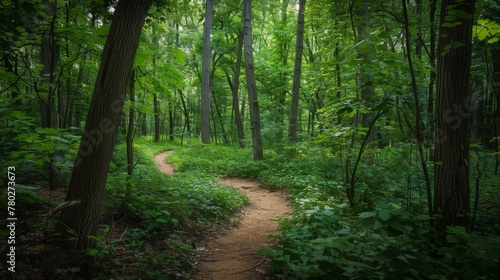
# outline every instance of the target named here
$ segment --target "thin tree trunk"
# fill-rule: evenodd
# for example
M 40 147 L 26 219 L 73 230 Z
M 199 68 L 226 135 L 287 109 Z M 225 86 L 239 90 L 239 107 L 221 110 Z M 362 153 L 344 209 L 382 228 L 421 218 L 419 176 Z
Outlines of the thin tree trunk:
M 413 91 L 414 101 L 415 105 L 416 125 L 416 134 L 418 149 L 420 160 L 424 174 L 425 181 L 427 193 L 428 208 L 429 214 L 431 217 L 433 213 L 432 202 L 431 181 L 424 152 L 424 143 L 423 129 L 424 125 L 422 120 L 420 107 L 420 102 L 418 94 L 418 89 L 417 85 L 415 72 L 413 66 L 411 51 L 410 29 L 409 26 L 408 11 L 406 3 L 406 0 L 402 0 L 404 18 L 405 30 L 405 38 L 406 42 L 405 45 L 407 53 L 408 58 L 408 62 L 411 78 L 411 83 Z
M 256 83 L 253 55 L 252 28 L 252 9 L 251 11 L 252 0 L 244 0 L 243 14 L 244 22 L 244 54 L 245 58 L 246 80 L 248 94 L 248 98 L 250 110 L 250 126 L 252 134 L 253 154 L 253 160 L 263 160 L 263 149 L 261 133 L 259 105 L 258 101 Z
M 168 116 L 169 118 L 169 140 L 172 141 L 174 140 L 174 123 L 173 106 L 172 101 L 170 101 L 169 104 Z
M 239 108 L 239 98 L 238 94 L 239 88 L 239 82 L 242 58 L 243 40 L 243 35 L 241 31 L 238 35 L 237 57 L 236 61 L 234 78 L 232 84 L 228 73 L 226 71 L 226 76 L 231 88 L 232 92 L 232 104 L 235 120 L 237 130 L 239 147 L 244 148 L 245 147 L 244 136 L 244 131 L 242 119 Z
M 109 165 L 117 135 L 119 123 L 134 60 L 144 20 L 153 1 L 149 0 L 120 0 L 116 7 L 108 36 L 104 47 L 99 70 L 96 80 L 92 99 L 79 149 L 75 161 L 66 200 L 79 202 L 79 204 L 62 209 L 57 231 L 65 238 L 76 237 L 75 242 L 65 239 L 70 247 L 84 250 L 93 247 L 96 241 L 89 236 L 95 236 L 102 209 Z
M 373 78 L 371 73 L 365 69 L 364 65 L 359 68 L 359 83 L 361 86 L 361 97 L 365 105 L 369 110 L 374 107 L 375 91 L 374 87 L 372 86 L 372 82 Z M 362 8 L 357 9 L 357 15 L 362 21 L 358 24 L 357 29 L 357 43 L 361 43 L 362 41 L 367 39 L 367 35 L 371 26 L 371 20 L 368 13 L 367 0 L 362 0 L 363 4 Z M 361 112 L 361 124 L 364 128 L 368 128 L 371 124 L 373 119 L 373 113 L 369 112 Z M 369 54 L 364 50 L 358 50 L 358 58 L 361 60 L 365 60 L 364 64 L 370 64 L 371 59 Z M 373 138 L 376 128 L 373 128 L 368 136 L 368 142 L 372 142 Z
M 300 92 L 300 84 L 302 63 L 303 47 L 304 25 L 304 16 L 305 10 L 306 0 L 299 0 L 298 22 L 297 26 L 296 47 L 295 64 L 293 80 L 291 105 L 289 119 L 289 128 L 288 137 L 294 143 L 297 139 L 298 113 L 299 96 Z
M 153 94 L 154 112 L 154 142 L 159 142 L 160 138 L 160 113 L 157 94 Z
M 127 174 L 130 180 L 132 175 L 133 167 L 133 138 L 135 127 L 135 108 L 134 110 L 135 102 L 135 69 L 133 69 L 131 75 L 129 86 L 129 96 L 131 104 L 129 111 L 128 126 L 126 140 L 127 162 Z
M 215 94 L 213 94 L 213 98 L 214 104 L 218 118 L 219 118 L 220 125 L 221 127 L 222 133 L 225 143 L 229 143 L 225 130 L 222 116 L 221 112 L 220 112 L 218 104 L 216 99 Z
M 183 92 L 180 90 L 178 90 L 178 91 L 180 95 L 181 101 L 183 108 L 184 115 L 186 128 L 187 128 L 187 133 L 190 134 L 191 134 L 191 129 L 190 125 L 189 112 L 187 107 L 186 104 L 185 98 Z
M 430 143 L 433 139 L 434 133 L 434 103 L 434 90 L 436 78 L 437 74 L 435 69 L 436 65 L 436 30 L 435 15 L 437 7 L 437 0 L 431 0 L 431 5 L 429 13 L 430 23 L 430 47 L 429 45 L 430 52 L 429 56 L 430 70 L 430 78 L 428 86 L 428 96 L 427 119 L 429 131 Z M 431 160 L 433 157 L 432 152 L 431 154 Z
M 483 77 L 479 75 L 475 77 L 476 85 L 476 95 L 477 97 L 474 103 L 474 116 L 473 125 L 471 133 L 471 138 L 479 143 L 481 142 L 481 136 L 486 134 L 483 128 L 484 128 L 484 84 Z
M 43 66 L 42 74 L 44 82 L 43 88 L 47 93 L 47 98 L 45 101 L 41 100 L 42 127 L 47 128 L 59 128 L 59 118 L 57 113 L 57 109 L 59 105 L 60 97 L 60 93 L 56 85 L 56 71 L 59 53 L 59 48 L 56 40 L 55 31 L 55 27 L 57 16 L 57 3 L 44 0 L 43 3 L 45 6 L 45 11 L 48 18 L 47 19 L 50 23 L 48 33 L 41 39 L 41 59 Z M 63 184 L 61 177 L 55 165 L 54 160 L 56 153 L 49 152 L 48 156 L 49 160 L 48 167 L 48 182 L 51 190 L 60 188 Z M 56 104 L 56 97 L 58 102 Z

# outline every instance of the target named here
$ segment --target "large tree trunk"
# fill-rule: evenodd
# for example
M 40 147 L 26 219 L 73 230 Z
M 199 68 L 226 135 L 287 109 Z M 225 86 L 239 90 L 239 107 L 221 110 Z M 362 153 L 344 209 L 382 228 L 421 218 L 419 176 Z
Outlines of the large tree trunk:
M 76 237 L 76 249 L 86 249 L 94 246 L 95 242 L 88 236 L 95 236 L 102 209 L 109 166 L 117 134 L 127 88 L 144 20 L 152 3 L 152 0 L 121 0 L 117 5 L 104 49 L 91 103 L 87 117 L 84 132 L 74 165 L 66 201 L 81 201 L 78 205 L 65 208 L 62 212 L 59 225 L 59 232 L 65 237 Z
M 438 45 L 436 108 L 435 114 L 436 118 L 435 139 L 435 175 L 434 198 L 434 213 L 442 215 L 436 225 L 439 230 L 447 226 L 462 226 L 467 227 L 469 223 L 470 201 L 469 167 L 470 115 L 467 111 L 470 107 L 470 76 L 472 41 L 472 20 L 474 12 L 475 0 L 460 1 L 456 0 L 443 0 L 441 6 L 439 38 Z M 458 25 L 453 23 L 462 22 Z
M 205 16 L 203 45 L 202 66 L 201 89 L 201 109 L 200 113 L 201 117 L 201 133 L 202 143 L 206 144 L 210 144 L 210 103 L 211 99 L 210 96 L 211 92 L 210 79 L 210 54 L 211 50 L 210 46 L 211 38 L 212 19 L 213 7 L 213 0 L 206 0 L 206 12 Z
M 299 4 L 298 21 L 297 28 L 296 47 L 295 64 L 293 80 L 291 105 L 289 119 L 289 130 L 288 134 L 289 138 L 294 143 L 297 139 L 298 113 L 298 108 L 300 88 L 300 84 L 302 65 L 303 44 L 304 26 L 304 16 L 305 10 L 306 0 L 299 0 Z
M 250 112 L 250 126 L 252 134 L 253 154 L 253 160 L 263 160 L 263 149 L 260 124 L 260 115 L 257 94 L 255 73 L 253 55 L 252 28 L 252 24 L 251 19 L 252 15 L 251 4 L 251 0 L 243 0 L 244 36 L 244 51 L 245 61 L 246 79 Z

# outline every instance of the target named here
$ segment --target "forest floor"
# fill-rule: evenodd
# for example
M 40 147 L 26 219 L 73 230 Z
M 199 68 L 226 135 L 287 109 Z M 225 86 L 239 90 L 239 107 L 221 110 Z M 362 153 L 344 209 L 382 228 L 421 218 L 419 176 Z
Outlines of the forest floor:
M 222 178 L 217 181 L 222 184 L 232 185 L 248 196 L 249 204 L 239 213 L 240 221 L 236 227 L 225 229 L 221 227 L 218 231 L 211 233 L 197 248 L 196 264 L 191 272 L 194 280 L 218 279 L 227 280 L 231 279 L 240 280 L 271 279 L 265 274 L 266 268 L 266 258 L 258 253 L 259 249 L 273 245 L 273 241 L 267 236 L 278 235 L 276 218 L 281 217 L 292 211 L 285 192 L 261 188 L 256 180 L 245 178 Z M 160 171 L 169 174 L 175 174 L 172 166 L 164 160 L 173 151 L 166 151 L 155 156 L 154 160 L 159 166 Z

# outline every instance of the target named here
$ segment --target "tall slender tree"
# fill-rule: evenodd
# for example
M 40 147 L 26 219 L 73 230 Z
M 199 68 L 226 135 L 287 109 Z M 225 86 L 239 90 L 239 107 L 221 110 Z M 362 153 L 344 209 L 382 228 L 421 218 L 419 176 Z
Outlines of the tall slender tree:
M 243 33 L 239 31 L 238 36 L 237 55 L 235 69 L 234 78 L 232 83 L 229 75 L 226 71 L 227 80 L 230 85 L 232 93 L 232 104 L 235 120 L 237 130 L 239 147 L 244 148 L 245 147 L 244 136 L 244 131 L 242 117 L 239 108 L 239 96 L 238 92 L 239 88 L 239 81 L 241 69 L 242 56 L 243 44 Z
M 302 58 L 304 42 L 304 19 L 306 0 L 299 0 L 298 20 L 297 27 L 296 45 L 295 64 L 293 80 L 292 91 L 292 96 L 290 112 L 289 119 L 289 129 L 288 136 L 291 141 L 296 141 L 297 137 L 298 115 L 298 110 L 300 87 L 300 83 L 302 67 Z
M 260 115 L 256 84 L 255 72 L 253 55 L 252 22 L 252 0 L 244 0 L 243 3 L 244 37 L 244 51 L 245 63 L 246 79 L 250 112 L 250 126 L 252 135 L 253 155 L 254 160 L 263 160 L 263 149 L 261 132 L 260 121 Z
M 103 205 L 105 187 L 107 179 L 109 165 L 117 134 L 127 89 L 138 44 L 145 18 L 153 1 L 149 0 L 120 0 L 115 10 L 108 37 L 105 44 L 98 74 L 96 80 L 92 99 L 86 121 L 83 135 L 74 165 L 66 200 L 80 203 L 62 210 L 58 230 L 64 237 L 76 237 L 76 249 L 86 249 L 94 246 L 95 240 L 89 236 L 95 236 Z
M 440 230 L 446 226 L 462 226 L 467 227 L 469 223 L 468 215 L 470 211 L 469 154 L 470 121 L 466 112 L 469 107 L 471 92 L 469 79 L 470 75 L 472 43 L 472 28 L 475 0 L 443 0 L 441 4 L 437 62 L 437 74 L 435 147 L 435 162 L 434 213 L 443 215 L 436 225 Z
M 213 12 L 213 6 L 214 0 L 206 0 L 206 7 L 204 28 L 203 43 L 202 67 L 201 84 L 201 109 L 200 113 L 201 117 L 201 136 L 203 144 L 210 144 L 210 106 L 211 96 L 210 69 L 211 47 L 210 49 L 211 39 L 212 18 Z

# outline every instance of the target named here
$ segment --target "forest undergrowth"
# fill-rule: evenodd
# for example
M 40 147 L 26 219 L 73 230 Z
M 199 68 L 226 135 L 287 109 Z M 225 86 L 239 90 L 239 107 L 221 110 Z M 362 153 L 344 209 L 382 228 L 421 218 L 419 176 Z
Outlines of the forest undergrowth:
M 170 176 L 160 173 L 152 159 L 155 154 L 178 146 L 154 142 L 144 139 L 137 139 L 135 145 L 134 169 L 132 177 L 128 177 L 126 170 L 125 143 L 119 139 L 115 149 L 107 184 L 105 204 L 97 236 L 91 237 L 96 240 L 97 247 L 78 254 L 78 259 L 68 260 L 56 253 L 57 247 L 52 244 L 50 233 L 57 220 L 57 206 L 63 204 L 65 197 L 65 190 L 48 191 L 42 184 L 38 185 L 33 182 L 26 185 L 18 184 L 17 203 L 22 206 L 26 214 L 18 214 L 23 223 L 16 231 L 22 244 L 17 256 L 17 279 L 93 279 L 130 278 L 132 274 L 135 279 L 189 279 L 188 271 L 192 264 L 197 242 L 203 239 L 205 234 L 211 234 L 219 227 L 225 227 L 235 222 L 232 215 L 247 203 L 247 198 L 233 187 L 218 184 L 210 175 L 185 172 Z M 5 255 L 2 253 L 2 268 L 5 268 Z M 7 205 L 6 196 L 2 196 L 2 205 Z M 1 235 L 7 233 L 3 225 Z M 82 275 L 82 266 L 86 272 Z M 7 269 L 2 269 L 2 273 L 6 273 Z
M 500 235 L 498 175 L 484 176 L 486 168 L 493 168 L 493 156 L 487 152 L 477 150 L 472 158 L 475 168 L 470 174 L 480 191 L 479 207 L 475 217 L 471 217 L 475 224 L 471 231 L 461 227 L 448 227 L 445 232 L 437 232 L 431 225 L 432 218 L 427 213 L 423 174 L 414 158 L 415 147 L 410 144 L 398 143 L 384 149 L 369 149 L 364 153 L 357 175 L 357 204 L 352 208 L 347 200 L 342 152 L 309 143 L 284 146 L 271 150 L 266 150 L 266 161 L 249 161 L 250 151 L 227 147 L 197 145 L 177 150 L 170 158 L 178 170 L 204 172 L 226 176 L 234 176 L 258 178 L 266 188 L 284 188 L 290 196 L 294 210 L 292 217 L 280 219 L 281 235 L 272 237 L 277 239 L 278 245 L 273 249 L 261 251 L 272 260 L 268 274 L 283 279 L 356 279 L 493 279 L 500 274 L 498 254 L 500 250 Z M 443 241 L 436 240 L 436 236 L 445 236 Z
M 418 167 L 412 160 L 412 147 L 408 144 L 398 144 L 386 149 L 370 149 L 365 151 L 357 175 L 357 204 L 352 208 L 347 200 L 342 153 L 319 144 L 303 144 L 287 145 L 265 150 L 265 161 L 251 161 L 251 150 L 222 145 L 205 145 L 190 141 L 182 146 L 177 143 L 155 143 L 145 138 L 137 138 L 134 145 L 135 151 L 133 176 L 129 178 L 126 172 L 125 143 L 119 139 L 110 168 L 106 196 L 106 202 L 98 235 L 94 237 L 97 247 L 81 253 L 77 262 L 92 266 L 93 279 L 119 278 L 134 275 L 138 279 L 190 279 L 189 272 L 198 242 L 221 226 L 228 226 L 235 220 L 233 215 L 247 203 L 247 198 L 232 187 L 219 185 L 215 179 L 219 177 L 241 177 L 258 179 L 264 187 L 284 189 L 288 193 L 294 210 L 291 216 L 280 220 L 280 235 L 272 236 L 277 242 L 276 247 L 259 251 L 270 260 L 268 275 L 284 279 L 329 279 L 333 276 L 337 279 L 483 279 L 491 279 L 500 274 L 499 268 L 500 236 L 498 176 L 480 177 L 481 172 L 473 172 L 471 178 L 479 179 L 481 198 L 473 230 L 468 232 L 462 227 L 449 227 L 444 234 L 436 232 L 430 225 L 431 218 L 426 213 L 423 180 Z M 42 184 L 27 181 L 18 191 L 18 202 L 35 215 L 19 217 L 25 222 L 18 230 L 23 249 L 18 256 L 19 279 L 40 279 L 64 277 L 81 278 L 79 266 L 72 266 L 76 261 L 61 260 L 61 256 L 53 253 L 48 234 L 56 221 L 55 207 L 64 201 L 64 190 L 47 191 Z M 174 152 L 167 158 L 177 172 L 174 177 L 160 173 L 152 159 L 155 154 L 172 148 Z M 485 162 L 489 155 L 478 151 L 473 163 Z M 441 244 L 435 242 L 435 236 L 445 236 L 446 243 Z M 2 206 L 8 202 L 3 198 Z
M 352 208 L 347 198 L 342 153 L 334 151 L 330 154 L 320 147 L 305 149 L 300 146 L 288 148 L 295 151 L 295 157 L 311 160 L 306 169 L 297 168 L 293 159 L 284 165 L 285 169 L 270 176 L 263 174 L 267 183 L 286 187 L 293 199 L 294 213 L 293 218 L 280 220 L 282 235 L 277 237 L 279 244 L 275 249 L 264 252 L 273 260 L 270 273 L 284 279 L 326 279 L 334 275 L 339 279 L 493 279 L 500 275 L 498 253 L 500 249 L 500 234 L 498 176 L 481 177 L 480 167 L 472 173 L 481 195 L 473 229 L 469 231 L 462 227 L 448 227 L 446 232 L 437 232 L 430 224 L 437 217 L 429 217 L 425 205 L 426 201 L 423 174 L 412 158 L 412 145 L 400 143 L 384 149 L 368 149 L 363 156 L 356 178 L 357 204 Z M 493 156 L 483 152 L 477 152 L 473 158 L 474 164 L 483 168 L 493 168 L 485 162 Z M 437 236 L 444 236 L 444 241 L 436 241 Z

